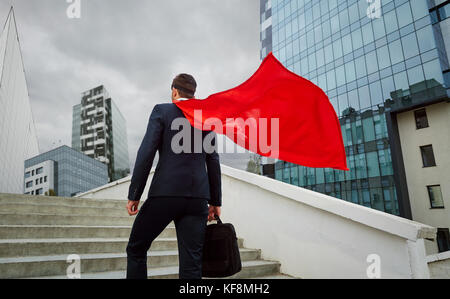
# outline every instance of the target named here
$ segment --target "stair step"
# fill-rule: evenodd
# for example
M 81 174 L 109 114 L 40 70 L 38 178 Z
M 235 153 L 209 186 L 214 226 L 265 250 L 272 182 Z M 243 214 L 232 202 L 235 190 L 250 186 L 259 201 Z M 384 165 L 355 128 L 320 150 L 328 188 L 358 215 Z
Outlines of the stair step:
M 124 217 L 129 216 L 127 212 L 125 202 L 121 208 L 115 208 L 95 207 L 83 206 L 67 205 L 63 203 L 48 203 L 44 204 L 36 203 L 0 203 L 0 213 L 9 213 L 10 211 L 14 211 L 14 213 L 25 214 L 31 213 L 36 214 L 44 214 L 71 215 L 99 216 L 111 216 L 109 217 L 123 216 Z
M 280 265 L 278 262 L 258 260 L 251 260 L 247 261 L 242 261 L 242 271 L 228 278 L 251 278 L 256 275 L 266 277 L 274 277 L 281 278 L 286 276 L 276 275 L 279 271 Z M 148 268 L 148 279 L 178 279 L 178 266 L 166 266 L 168 267 Z M 126 271 L 110 271 L 108 272 L 86 273 L 81 274 L 81 279 L 126 279 Z M 67 279 L 67 275 L 62 275 L 60 276 L 32 277 L 38 279 Z
M 132 225 L 136 217 L 124 216 L 122 217 L 118 216 L 114 217 L 108 216 L 101 216 L 73 215 L 46 214 L 32 213 L 28 213 L 24 214 L 20 213 L 0 213 L 0 225 L 92 225 L 96 226 L 103 225 Z
M 91 226 L 57 225 L 0 225 L 0 239 L 19 239 L 42 238 L 47 238 L 51 236 L 53 238 L 66 238 L 69 236 L 75 238 L 129 238 L 131 230 L 131 225 L 123 226 Z M 160 236 L 164 238 L 176 236 L 174 227 L 167 227 Z
M 128 238 L 108 239 L 97 239 L 93 238 L 91 239 L 85 238 L 87 239 L 27 239 L 5 240 L 0 240 L 0 254 L 2 258 L 10 257 L 39 256 L 79 254 L 108 253 L 126 252 L 126 247 L 128 243 Z M 157 238 L 152 244 L 150 250 L 157 251 L 177 250 L 177 238 Z
M 8 258 L 0 258 L 0 279 L 7 278 L 22 278 L 40 276 L 45 276 L 64 275 L 69 265 L 67 262 L 68 255 L 54 255 L 52 256 L 32 256 Z M 82 273 L 99 272 L 106 272 L 124 270 L 126 269 L 126 253 L 102 253 L 100 254 L 80 254 L 81 269 Z M 178 266 L 178 250 L 172 250 L 170 251 L 148 251 L 148 268 L 170 266 Z M 240 253 L 242 261 L 256 260 L 260 258 L 260 250 L 248 249 L 240 249 Z
M 0 203 L 27 203 L 50 204 L 60 204 L 90 207 L 118 208 L 124 208 L 128 202 L 125 200 L 96 199 L 81 198 L 71 197 L 59 197 L 41 196 L 43 195 L 35 196 L 19 194 L 6 194 L 0 193 Z M 142 200 L 140 204 L 144 204 Z
M 128 238 L 84 238 L 78 239 L 75 238 L 71 239 L 4 239 L 0 240 L 0 257 L 4 258 L 8 257 L 41 256 L 78 254 L 109 253 L 126 252 L 126 248 L 128 243 Z M 159 251 L 178 250 L 177 238 L 158 238 L 152 243 L 150 251 Z M 238 243 L 241 249 L 243 246 L 243 240 L 238 238 Z
M 80 258 L 82 278 L 125 278 L 127 262 L 126 249 L 132 226 L 136 218 L 128 216 L 126 209 L 127 200 L 120 200 L 34 196 L 18 194 L 0 194 L 0 278 L 66 278 L 66 271 L 70 264 L 66 261 L 69 255 L 77 254 Z M 178 278 L 178 264 L 179 260 L 175 226 L 172 221 L 153 243 L 148 253 L 149 278 Z M 282 279 L 293 278 L 280 273 L 280 263 L 261 260 L 261 251 L 257 249 L 244 249 L 244 240 L 238 239 L 243 267 L 241 272 L 229 278 Z

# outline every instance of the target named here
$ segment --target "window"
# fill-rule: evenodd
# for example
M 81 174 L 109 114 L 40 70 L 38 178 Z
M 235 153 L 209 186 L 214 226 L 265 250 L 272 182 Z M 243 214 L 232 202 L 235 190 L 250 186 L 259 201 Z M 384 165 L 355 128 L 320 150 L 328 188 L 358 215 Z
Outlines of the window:
M 40 184 L 39 183 L 39 179 L 36 179 L 35 182 L 36 185 Z
M 41 176 L 40 180 L 40 184 L 44 183 L 43 182 L 43 178 Z
M 47 182 L 47 176 L 44 177 L 44 182 Z
M 450 236 L 449 229 L 447 228 L 438 228 L 437 235 L 437 242 L 438 244 L 439 252 L 445 252 L 450 250 Z
M 423 163 L 423 167 L 432 167 L 436 166 L 436 164 L 433 150 L 432 145 L 426 145 L 428 146 L 424 146 L 420 147 L 422 156 Z
M 33 181 L 30 181 L 26 183 L 26 188 L 29 188 L 33 186 Z
M 26 172 L 25 174 L 25 178 L 29 178 L 31 175 L 31 173 L 30 172 Z
M 430 202 L 431 204 L 431 208 L 444 208 L 444 204 L 440 185 L 436 185 L 434 186 L 427 186 L 429 195 Z
M 414 112 L 416 123 L 416 127 L 419 131 L 419 129 L 428 128 L 429 126 L 426 110 L 427 109 L 422 109 Z
M 40 174 L 43 173 L 43 167 L 39 167 L 41 168 L 36 169 L 36 174 Z
M 36 195 L 44 194 L 43 193 L 43 189 L 41 188 L 36 190 Z
M 32 170 L 32 176 L 34 176 L 34 170 Z

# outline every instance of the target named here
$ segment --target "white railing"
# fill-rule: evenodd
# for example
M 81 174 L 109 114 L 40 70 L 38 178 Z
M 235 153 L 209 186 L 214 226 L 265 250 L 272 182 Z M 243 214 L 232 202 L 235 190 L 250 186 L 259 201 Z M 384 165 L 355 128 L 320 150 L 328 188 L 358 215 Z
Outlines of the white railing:
M 244 247 L 262 249 L 262 259 L 281 261 L 281 273 L 303 278 L 361 278 L 376 277 L 379 272 L 381 278 L 429 278 L 430 274 L 425 251 L 424 238 L 433 239 L 437 236 L 435 228 L 308 190 L 222 165 L 223 221 L 234 223 L 239 237 L 244 238 Z M 94 198 L 126 199 L 131 176 L 80 195 L 77 197 Z M 145 200 L 152 177 L 153 170 L 143 195 Z

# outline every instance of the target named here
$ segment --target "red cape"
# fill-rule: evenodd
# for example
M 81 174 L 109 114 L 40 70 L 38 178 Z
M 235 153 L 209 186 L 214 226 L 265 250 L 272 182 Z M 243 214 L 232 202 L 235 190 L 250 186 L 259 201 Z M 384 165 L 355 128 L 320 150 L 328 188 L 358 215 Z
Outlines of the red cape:
M 201 130 L 213 130 L 219 134 L 224 134 L 237 144 L 255 153 L 308 167 L 321 168 L 331 168 L 348 171 L 340 124 L 337 115 L 326 94 L 317 86 L 287 69 L 270 53 L 263 61 L 259 68 L 252 77 L 242 84 L 232 89 L 212 95 L 203 100 L 195 99 L 174 102 L 183 112 L 191 125 Z M 269 146 L 277 143 L 273 141 L 278 139 L 278 145 L 269 151 L 265 144 Z M 277 121 L 272 119 L 279 119 L 279 129 L 272 133 L 271 128 L 275 128 Z M 249 120 L 246 124 L 242 122 L 230 121 L 240 118 L 244 121 Z M 196 110 L 201 110 L 201 114 L 193 115 Z M 252 130 L 257 133 L 252 139 Z M 263 125 L 266 118 L 267 126 Z

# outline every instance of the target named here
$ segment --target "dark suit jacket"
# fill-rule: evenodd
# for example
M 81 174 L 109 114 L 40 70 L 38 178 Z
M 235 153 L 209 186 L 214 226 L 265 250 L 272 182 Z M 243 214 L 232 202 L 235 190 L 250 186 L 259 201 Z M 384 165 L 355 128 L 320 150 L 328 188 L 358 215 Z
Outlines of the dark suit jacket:
M 146 133 L 138 152 L 129 190 L 128 199 L 134 201 L 140 200 L 150 173 L 156 152 L 159 151 L 159 159 L 149 192 L 147 197 L 162 197 L 166 196 L 177 197 L 192 197 L 208 199 L 210 205 L 221 206 L 221 174 L 219 158 L 217 151 L 216 136 L 214 132 L 197 130 L 191 126 L 180 109 L 174 104 L 159 104 L 154 107 L 149 120 Z M 186 140 L 179 138 L 182 128 L 172 129 L 172 123 L 175 119 L 182 120 L 187 124 L 185 131 L 190 133 L 192 143 Z M 172 150 L 172 140 L 181 145 L 187 146 L 191 149 L 185 152 L 177 153 Z M 216 146 L 215 151 L 207 150 L 202 146 L 204 139 L 211 133 L 207 140 L 213 140 L 208 143 Z

